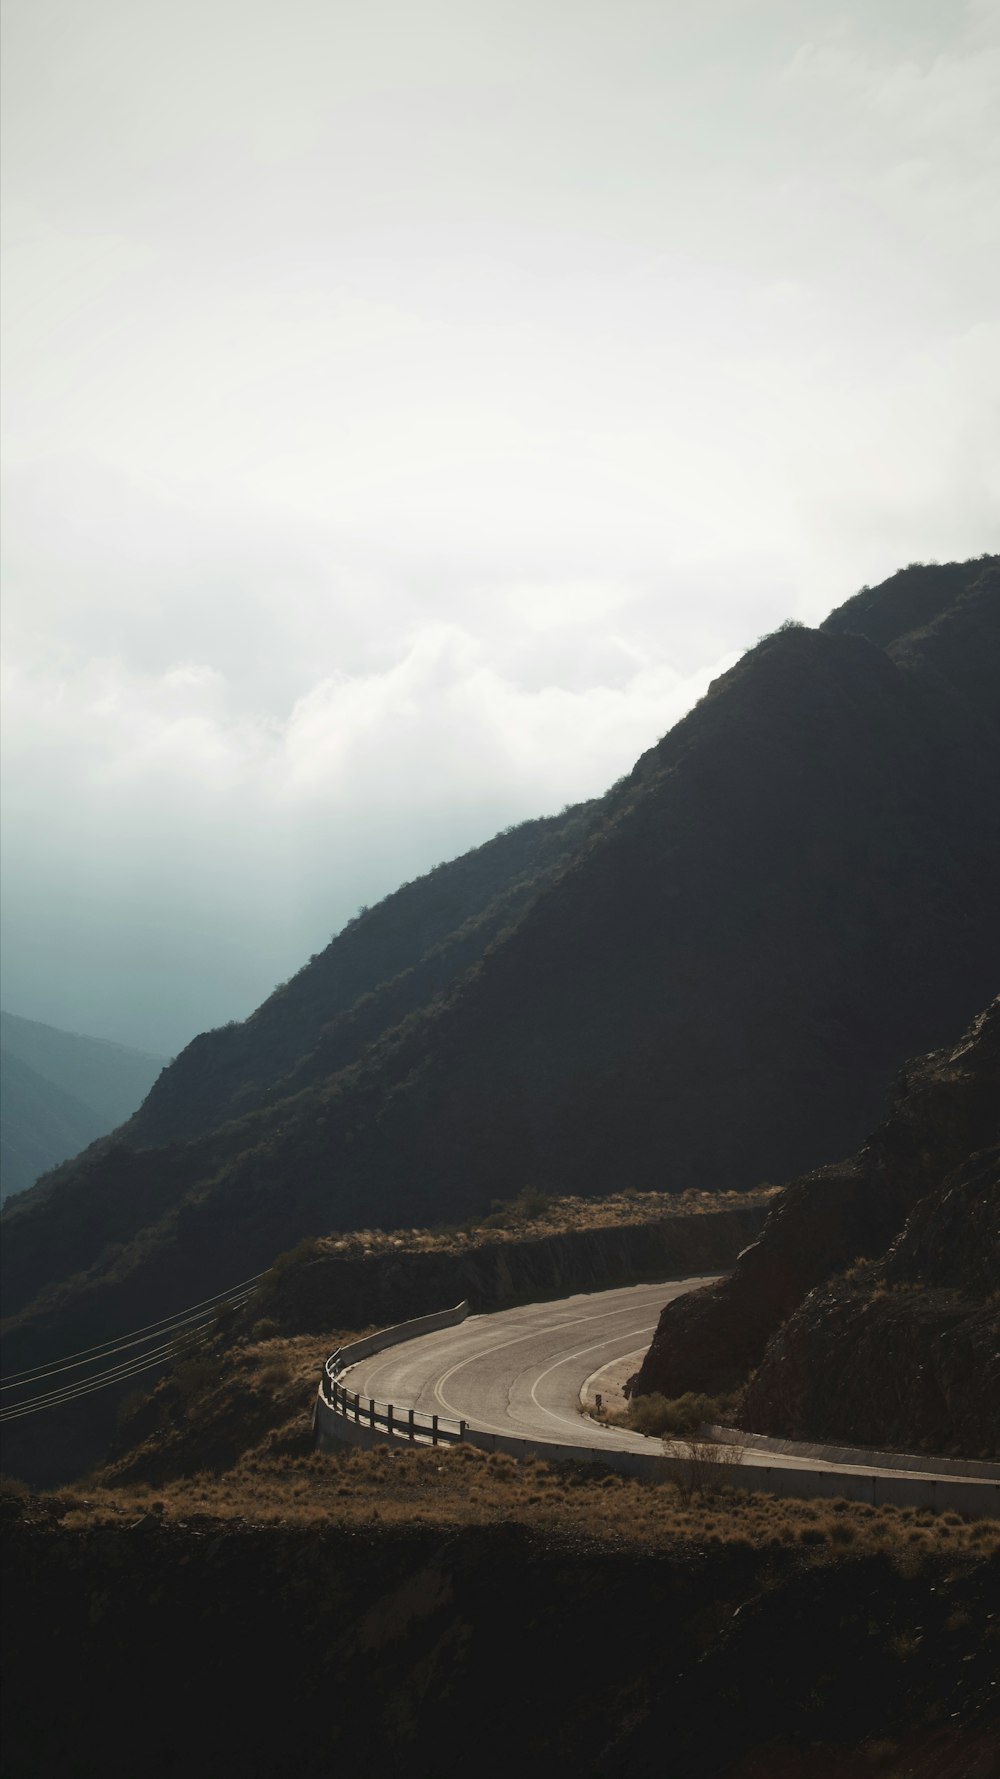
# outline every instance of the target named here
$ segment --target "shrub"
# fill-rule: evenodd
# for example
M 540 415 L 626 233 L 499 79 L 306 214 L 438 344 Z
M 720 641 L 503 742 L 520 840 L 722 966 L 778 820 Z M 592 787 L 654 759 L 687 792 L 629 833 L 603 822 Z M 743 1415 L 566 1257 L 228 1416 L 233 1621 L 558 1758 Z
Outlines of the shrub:
M 186 1413 L 217 1379 L 217 1369 L 215 1363 L 205 1355 L 194 1354 L 179 1361 L 174 1370 L 173 1380 L 181 1405 Z
M 629 1404 L 628 1423 L 635 1431 L 651 1436 L 686 1438 L 694 1434 L 703 1423 L 724 1424 L 734 1411 L 738 1400 L 738 1393 L 710 1396 L 700 1392 L 688 1392 L 677 1398 L 669 1399 L 657 1393 L 633 1398 Z
M 118 1430 L 123 1429 L 132 1419 L 151 1399 L 149 1392 L 139 1386 L 130 1390 L 124 1397 L 118 1406 L 116 1414 L 116 1426 Z
M 515 1209 L 528 1220 L 534 1220 L 546 1214 L 551 1209 L 553 1202 L 552 1196 L 531 1185 L 525 1185 L 515 1202 Z
M 262 1368 L 258 1375 L 259 1382 L 265 1388 L 276 1391 L 284 1386 L 291 1380 L 291 1368 L 287 1361 L 282 1359 L 274 1359 Z
M 691 1438 L 683 1443 L 682 1455 L 678 1456 L 675 1448 L 669 1448 L 669 1454 L 675 1461 L 671 1466 L 671 1478 L 684 1499 L 709 1496 L 732 1484 L 732 1472 L 742 1461 L 744 1447 L 734 1443 L 718 1443 L 705 1439 Z
M 267 1277 L 268 1284 L 281 1278 L 290 1268 L 318 1257 L 322 1253 L 321 1245 L 317 1238 L 305 1237 L 296 1246 L 278 1255 L 272 1264 Z

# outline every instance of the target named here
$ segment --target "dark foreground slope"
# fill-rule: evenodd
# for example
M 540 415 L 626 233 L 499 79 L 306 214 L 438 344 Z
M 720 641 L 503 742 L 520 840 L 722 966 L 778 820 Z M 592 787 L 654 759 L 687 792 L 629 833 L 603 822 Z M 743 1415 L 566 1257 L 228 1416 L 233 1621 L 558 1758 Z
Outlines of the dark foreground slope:
M 10 1308 L 23 1305 L 18 1363 L 65 1347 L 68 1332 L 101 1334 L 251 1272 L 303 1235 L 360 1224 L 458 1218 L 528 1183 L 561 1191 L 739 1186 L 786 1175 L 852 1149 L 876 1120 L 901 1059 L 961 1028 L 1000 978 L 1000 731 L 990 688 L 1000 681 L 1000 600 L 995 563 L 906 572 L 814 631 L 793 627 L 762 641 L 578 825 L 505 921 L 476 936 L 429 1003 L 411 976 L 373 987 L 378 966 L 350 973 L 365 922 L 341 938 L 245 1028 L 201 1039 L 164 1077 L 151 1104 L 119 1140 L 39 1188 L 10 1221 L 5 1250 Z M 36 1294 L 73 1272 L 85 1275 L 42 1308 Z M 381 967 L 420 969 L 405 946 Z M 879 640 L 852 631 L 876 615 Z M 378 1006 L 349 999 L 364 982 Z
M 856 1512 L 825 1508 L 825 1523 L 777 1509 L 770 1530 L 736 1509 L 695 1510 L 674 1537 L 630 1538 L 635 1509 L 655 1518 L 635 1490 L 608 1478 L 602 1499 L 574 1530 L 552 1531 L 522 1523 L 418 1524 L 405 1499 L 433 1492 L 404 1457 L 378 1492 L 388 1523 L 344 1514 L 360 1464 L 325 1460 L 328 1482 L 305 1470 L 277 1512 L 219 1519 L 203 1492 L 178 1519 L 174 1503 L 10 1502 L 5 1539 L 7 1777 L 191 1779 L 316 1779 L 340 1771 L 365 1779 L 538 1776 L 548 1779 L 843 1779 L 874 1771 L 908 1775 L 907 1779 L 988 1779 L 997 1745 L 995 1540 L 901 1521 L 880 1550 Z M 527 1484 L 434 1453 L 436 1471 L 462 1469 L 475 1521 L 477 1497 L 496 1497 L 498 1513 L 539 1514 L 513 1498 L 602 1497 L 602 1483 L 534 1468 Z M 307 1518 L 303 1496 L 325 1506 Z
M 903 1071 L 892 1113 L 855 1158 L 793 1182 L 778 1198 L 759 1239 L 744 1253 L 730 1277 L 665 1309 L 635 1387 L 673 1397 L 689 1389 L 731 1389 L 756 1368 L 746 1389 L 741 1419 L 748 1428 L 772 1434 L 992 1458 L 1000 1454 L 1000 1004 L 997 999 L 955 1046 L 913 1062 Z

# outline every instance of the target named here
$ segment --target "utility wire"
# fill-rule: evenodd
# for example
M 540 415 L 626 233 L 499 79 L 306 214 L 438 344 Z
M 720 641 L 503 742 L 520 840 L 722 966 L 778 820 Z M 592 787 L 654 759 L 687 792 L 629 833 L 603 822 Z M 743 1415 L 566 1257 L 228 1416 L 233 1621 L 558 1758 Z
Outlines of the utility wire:
M 153 1369 L 162 1369 L 170 1363 L 171 1348 L 158 1350 L 158 1355 L 131 1362 L 93 1380 L 79 1382 L 47 1397 L 15 1406 L 0 1413 L 0 1424 L 5 1425 L 13 1421 L 54 1406 L 60 1406 L 113 1384 L 119 1383 Z
M 39 1373 L 47 1373 L 50 1367 L 64 1367 L 79 1359 L 103 1353 L 107 1349 L 117 1350 L 123 1340 L 146 1333 L 151 1335 L 158 1331 L 165 1331 L 169 1325 L 177 1322 L 178 1318 L 187 1317 L 201 1309 L 228 1299 L 234 1294 L 257 1284 L 266 1274 L 267 1269 L 239 1283 L 157 1321 L 129 1331 L 123 1336 L 116 1336 L 95 1346 L 9 1375 L 0 1381 L 0 1387 L 6 1388 L 19 1381 L 29 1379 Z
M 211 1319 L 212 1311 L 206 1316 L 203 1310 L 196 1310 L 181 1320 L 176 1320 L 172 1329 L 153 1327 L 154 1331 L 138 1335 L 134 1338 L 121 1340 L 117 1344 L 105 1343 L 107 1350 L 99 1355 L 95 1351 L 91 1356 L 77 1359 L 45 1369 L 39 1367 L 31 1374 L 21 1374 L 14 1381 L 0 1383 L 0 1390 L 8 1391 L 28 1388 L 49 1378 L 98 1363 L 130 1348 L 147 1344 L 163 1333 L 179 1331 L 193 1323 L 200 1326 Z M 223 1301 L 235 1308 L 241 1307 L 253 1294 L 252 1289 L 237 1297 L 223 1296 Z

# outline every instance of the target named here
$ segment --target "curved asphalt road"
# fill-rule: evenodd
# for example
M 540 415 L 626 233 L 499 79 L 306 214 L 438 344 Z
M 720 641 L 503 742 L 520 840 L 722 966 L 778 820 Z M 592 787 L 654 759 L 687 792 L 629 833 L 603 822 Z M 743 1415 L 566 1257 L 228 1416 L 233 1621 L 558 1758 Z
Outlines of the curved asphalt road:
M 347 1390 L 399 1407 L 466 1421 L 481 1430 L 597 1447 L 613 1446 L 649 1451 L 651 1443 L 640 1435 L 603 1426 L 580 1415 L 580 1393 L 583 1382 L 605 1364 L 635 1354 L 636 1368 L 648 1349 L 663 1303 L 708 1280 L 697 1278 L 663 1284 L 628 1287 L 469 1318 L 458 1326 L 424 1335 L 357 1362 L 339 1377 Z
M 649 1346 L 661 1310 L 667 1302 L 709 1281 L 711 1275 L 597 1292 L 470 1318 L 454 1327 L 419 1336 L 348 1366 L 338 1380 L 347 1390 L 403 1411 L 411 1409 L 467 1422 L 477 1429 L 555 1443 L 651 1452 L 660 1441 L 594 1421 L 580 1412 L 583 1387 L 599 1370 L 633 1357 L 636 1369 Z M 873 1452 L 870 1463 L 818 1457 L 814 1446 L 807 1455 L 745 1448 L 743 1464 L 930 1478 L 941 1473 L 881 1465 Z M 996 1467 L 982 1466 L 984 1479 Z

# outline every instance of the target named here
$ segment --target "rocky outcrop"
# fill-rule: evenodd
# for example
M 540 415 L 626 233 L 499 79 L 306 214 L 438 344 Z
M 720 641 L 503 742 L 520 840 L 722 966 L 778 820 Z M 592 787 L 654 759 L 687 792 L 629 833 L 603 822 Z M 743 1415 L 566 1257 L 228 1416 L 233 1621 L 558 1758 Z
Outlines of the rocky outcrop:
M 797 1180 L 780 1196 L 761 1234 L 725 1281 L 668 1305 L 632 1390 L 636 1393 L 731 1389 L 760 1366 L 745 1395 L 743 1421 L 749 1429 L 784 1435 L 927 1447 L 980 1456 L 1000 1425 L 1000 1335 L 995 1297 L 1000 1281 L 1000 1221 L 995 1143 L 1000 1136 L 1000 998 L 976 1020 L 957 1046 L 922 1059 L 904 1069 L 891 1115 L 854 1161 Z
M 1000 1148 L 977 1156 L 918 1204 L 884 1261 L 857 1268 L 812 1292 L 767 1345 L 762 1364 L 745 1391 L 741 1419 L 747 1427 L 809 1439 L 851 1438 L 861 1444 L 931 1450 L 971 1458 L 996 1459 L 1000 1454 Z
M 788 1186 L 767 1219 L 762 1236 L 740 1255 L 734 1272 L 716 1284 L 676 1301 L 663 1310 L 654 1340 L 630 1391 L 636 1395 L 656 1391 L 671 1397 L 693 1390 L 715 1393 L 733 1388 L 761 1358 L 768 1338 L 816 1283 L 870 1248 L 873 1204 L 871 1170 L 861 1162 L 823 1169 Z M 879 1221 L 886 1241 L 894 1231 L 893 1212 L 882 1205 Z

